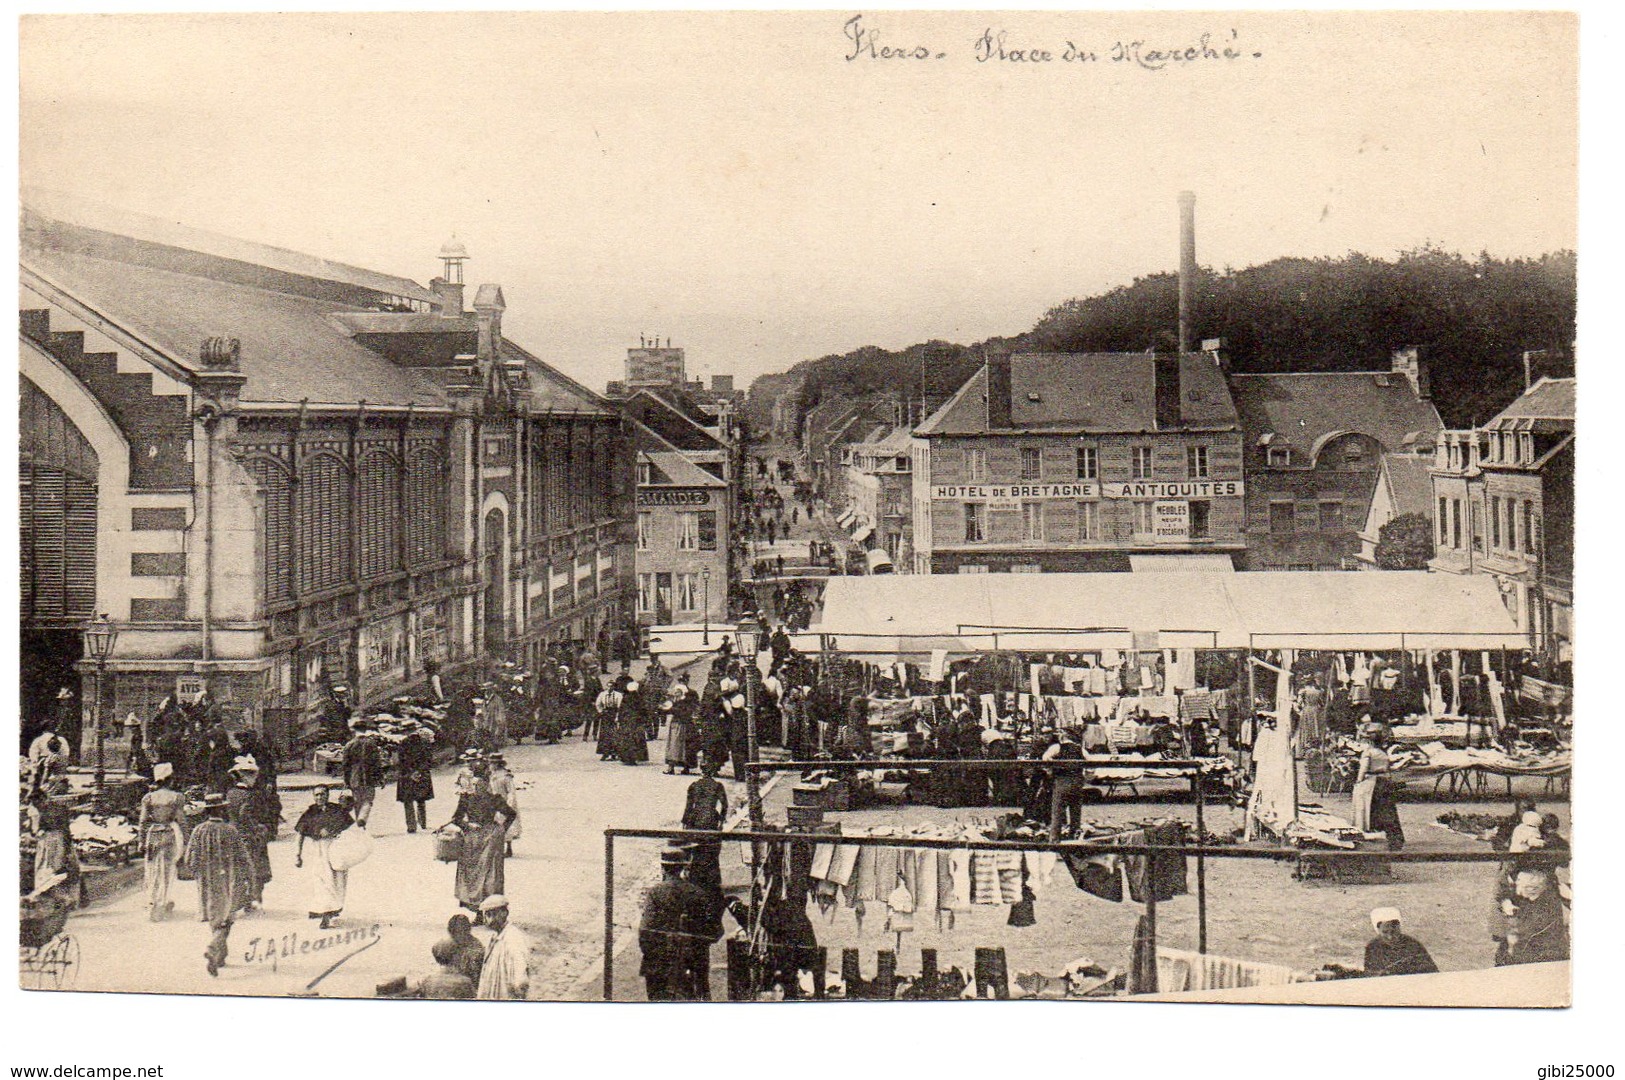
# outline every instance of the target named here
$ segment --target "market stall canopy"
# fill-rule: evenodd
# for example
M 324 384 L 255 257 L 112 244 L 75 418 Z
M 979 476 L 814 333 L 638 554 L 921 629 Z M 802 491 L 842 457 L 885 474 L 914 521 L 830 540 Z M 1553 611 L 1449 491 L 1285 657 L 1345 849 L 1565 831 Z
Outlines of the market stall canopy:
M 1495 580 L 1490 576 L 1401 571 L 1349 572 L 1240 573 L 1227 580 L 1239 617 L 1253 636 L 1252 644 L 1258 648 L 1338 649 L 1527 649 L 1529 642 L 1502 601 Z
M 1224 574 L 1201 572 L 918 575 L 832 578 L 826 588 L 822 621 L 815 630 L 837 637 L 842 653 L 885 655 L 1002 650 L 1044 652 L 1107 649 L 1205 648 L 1386 649 L 1409 648 L 1519 648 L 1527 646 L 1490 578 L 1415 572 L 1268 572 Z
M 1102 649 L 1246 647 L 1246 636 L 1221 586 L 1225 574 L 1150 574 L 1073 574 L 909 575 L 832 579 L 826 589 L 821 630 L 838 638 L 841 653 L 916 655 L 938 648 L 959 653 L 1000 649 L 1023 651 L 1085 651 Z M 1161 631 L 1153 644 L 1147 633 Z
M 873 526 L 866 524 L 860 524 L 855 530 L 852 535 L 854 541 L 861 544 L 866 541 L 873 532 Z
M 1189 554 L 1129 554 L 1131 572 L 1208 572 L 1231 573 L 1235 572 L 1233 561 L 1229 555 L 1205 553 Z

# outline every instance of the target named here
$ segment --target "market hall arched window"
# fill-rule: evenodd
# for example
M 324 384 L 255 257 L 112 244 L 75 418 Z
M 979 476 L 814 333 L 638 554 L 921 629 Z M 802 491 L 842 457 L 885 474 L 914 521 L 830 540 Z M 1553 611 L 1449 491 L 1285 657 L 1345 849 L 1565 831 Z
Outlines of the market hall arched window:
M 302 594 L 319 592 L 344 585 L 351 580 L 350 547 L 352 519 L 348 471 L 343 461 L 333 453 L 319 452 L 309 456 L 301 463 L 296 505 L 298 547 L 299 587 Z
M 395 456 L 385 449 L 373 448 L 366 451 L 361 458 L 358 539 L 361 546 L 361 571 L 364 578 L 377 577 L 400 569 L 401 516 L 399 502 L 400 469 Z
M 443 459 L 435 447 L 419 446 L 409 453 L 407 469 L 407 519 L 409 559 L 414 566 L 437 563 L 444 559 L 445 533 L 445 488 Z

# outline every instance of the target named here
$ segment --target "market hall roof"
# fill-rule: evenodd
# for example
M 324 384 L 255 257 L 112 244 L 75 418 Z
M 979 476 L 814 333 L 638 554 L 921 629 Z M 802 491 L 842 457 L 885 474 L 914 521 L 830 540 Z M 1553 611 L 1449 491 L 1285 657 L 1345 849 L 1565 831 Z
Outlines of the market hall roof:
M 1009 425 L 989 423 L 989 366 L 979 369 L 954 395 L 915 430 L 918 436 L 978 435 L 1005 431 L 1131 433 L 1167 429 L 1157 421 L 1157 382 L 1159 365 L 1177 362 L 1179 417 L 1175 430 L 1232 430 L 1238 418 L 1224 374 L 1211 355 L 1199 353 L 1160 357 L 1151 353 L 1040 353 L 1016 353 L 1009 356 Z
M 20 255 L 24 279 L 130 334 L 183 369 L 195 372 L 203 341 L 221 335 L 239 339 L 244 403 L 251 406 L 388 406 L 449 407 L 450 399 L 433 364 L 401 360 L 416 351 L 443 364 L 476 347 L 477 316 L 469 314 L 443 315 L 432 309 L 442 298 L 408 280 L 53 196 L 41 196 L 41 202 L 26 206 Z M 616 415 L 607 401 L 504 337 L 498 357 L 508 365 L 523 365 L 528 375 L 529 407 L 537 411 L 599 416 Z M 502 306 L 501 289 L 482 287 L 476 305 Z
M 65 251 L 23 248 L 22 267 L 186 367 L 195 368 L 203 341 L 224 334 L 239 339 L 241 372 L 247 377 L 241 396 L 245 403 L 355 404 L 445 406 L 450 402 L 432 369 L 401 366 L 356 341 L 329 317 L 345 308 L 333 302 Z
M 1220 573 L 1203 572 L 910 575 L 830 578 L 818 632 L 836 637 L 842 652 L 888 655 L 997 649 L 1044 652 L 1134 648 L 1155 632 L 1158 648 L 1276 648 L 1354 649 L 1427 648 L 1522 648 L 1528 646 L 1489 576 L 1396 571 L 1360 573 L 1332 572 Z
M 1444 425 L 1432 401 L 1419 397 L 1411 381 L 1402 373 L 1379 371 L 1251 374 L 1232 374 L 1229 384 L 1246 438 L 1246 452 L 1253 455 L 1261 438 L 1273 435 L 1272 444 L 1284 442 L 1300 453 L 1313 456 L 1328 439 L 1344 433 L 1361 433 L 1376 439 L 1388 452 L 1403 449 L 1408 435 L 1439 432 Z
M 164 257 L 173 262 L 186 262 L 186 255 L 201 255 L 255 270 L 268 270 L 293 277 L 353 286 L 367 291 L 433 305 L 439 298 L 431 291 L 409 279 L 336 262 L 298 252 L 205 231 L 165 219 L 133 213 L 69 195 L 26 187 L 23 192 L 25 227 L 51 229 L 55 226 L 100 233 L 103 237 L 139 241 L 168 251 L 147 251 L 146 257 Z

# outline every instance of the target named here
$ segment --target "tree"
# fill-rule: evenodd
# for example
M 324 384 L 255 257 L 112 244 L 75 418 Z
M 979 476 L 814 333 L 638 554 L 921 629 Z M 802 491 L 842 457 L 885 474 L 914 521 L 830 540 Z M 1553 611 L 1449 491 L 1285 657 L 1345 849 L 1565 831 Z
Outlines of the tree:
M 1378 567 L 1387 570 L 1425 570 L 1434 552 L 1431 519 L 1415 512 L 1396 516 L 1380 528 L 1374 556 Z

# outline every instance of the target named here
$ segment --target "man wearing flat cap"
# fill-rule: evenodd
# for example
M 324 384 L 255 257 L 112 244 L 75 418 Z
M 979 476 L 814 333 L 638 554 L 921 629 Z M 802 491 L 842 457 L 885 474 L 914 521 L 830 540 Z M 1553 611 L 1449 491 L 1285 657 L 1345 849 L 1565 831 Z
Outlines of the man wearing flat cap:
M 479 911 L 487 927 L 495 933 L 481 970 L 477 996 L 482 1000 L 523 1000 L 528 996 L 531 943 L 527 935 L 510 921 L 509 903 L 503 894 L 492 894 L 479 903 Z
M 144 880 L 151 921 L 162 921 L 175 906 L 170 894 L 176 875 L 176 862 L 180 855 L 183 841 L 181 826 L 185 811 L 185 797 L 174 789 L 173 766 L 165 761 L 154 765 L 152 789 L 141 799 L 138 821 L 138 830 L 144 861 Z
M 1401 932 L 1401 915 L 1394 907 L 1378 907 L 1371 912 L 1370 920 L 1378 935 L 1366 945 L 1364 967 L 1366 977 L 1433 973 L 1439 970 L 1427 950 L 1418 940 Z

